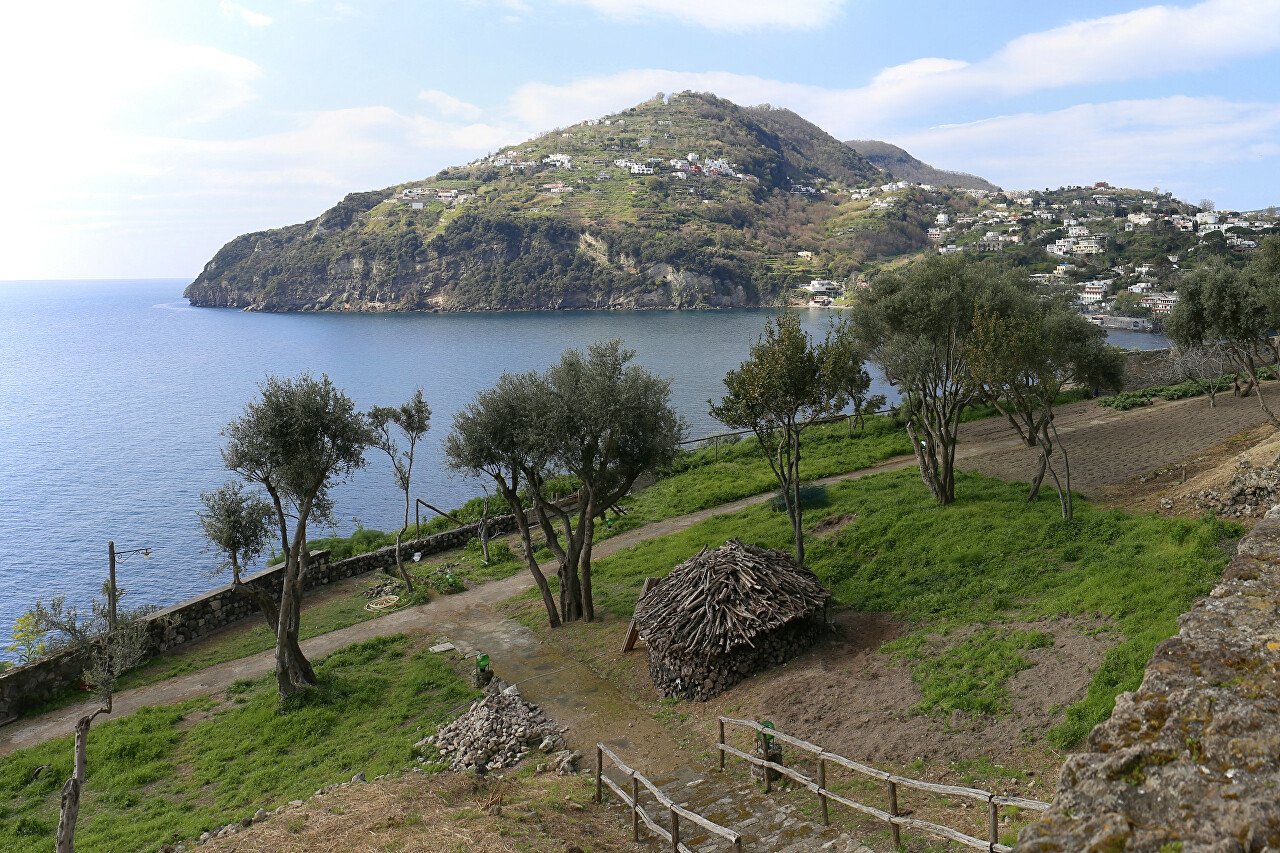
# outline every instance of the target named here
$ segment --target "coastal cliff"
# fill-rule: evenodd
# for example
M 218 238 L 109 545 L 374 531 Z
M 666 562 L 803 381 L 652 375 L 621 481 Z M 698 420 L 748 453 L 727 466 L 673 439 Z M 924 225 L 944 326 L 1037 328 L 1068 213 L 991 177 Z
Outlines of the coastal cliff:
M 652 100 L 612 115 L 554 131 L 420 181 L 349 196 L 310 222 L 235 237 L 214 256 L 184 294 L 193 305 L 264 311 L 451 311 L 640 308 L 723 308 L 773 304 L 788 289 L 817 277 L 847 281 L 870 261 L 925 250 L 931 212 L 922 198 L 881 210 L 851 190 L 878 185 L 891 177 L 854 150 L 790 111 L 763 106 L 745 108 L 709 94 L 688 92 Z

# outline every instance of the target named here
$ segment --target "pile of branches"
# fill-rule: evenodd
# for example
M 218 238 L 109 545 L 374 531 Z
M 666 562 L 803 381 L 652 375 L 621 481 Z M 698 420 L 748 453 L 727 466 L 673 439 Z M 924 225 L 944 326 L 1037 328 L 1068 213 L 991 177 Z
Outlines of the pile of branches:
M 638 603 L 635 613 L 636 624 L 651 653 L 670 658 L 711 658 L 744 646 L 755 646 L 759 638 L 798 619 L 806 619 L 825 609 L 830 595 L 815 574 L 797 564 L 788 553 L 745 544 L 732 538 L 722 547 L 712 550 L 705 548 L 696 556 L 677 567 Z

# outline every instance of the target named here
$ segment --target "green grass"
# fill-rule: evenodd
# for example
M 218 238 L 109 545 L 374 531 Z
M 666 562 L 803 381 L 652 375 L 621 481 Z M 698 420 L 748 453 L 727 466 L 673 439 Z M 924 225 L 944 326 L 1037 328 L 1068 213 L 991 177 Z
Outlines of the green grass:
M 599 538 L 640 527 L 648 523 L 686 514 L 777 489 L 777 481 L 753 436 L 731 444 L 721 443 L 717 462 L 715 448 L 705 447 L 683 454 L 669 475 L 622 501 L 632 510 L 599 533 Z M 867 468 L 892 457 L 911 453 L 910 441 L 903 427 L 888 417 L 872 416 L 850 439 L 844 422 L 811 427 L 802 434 L 801 476 L 806 481 Z
M 828 486 L 821 509 L 807 512 L 807 529 L 826 516 L 855 512 L 858 519 L 827 539 L 809 539 L 806 560 L 832 590 L 836 602 L 858 611 L 895 613 L 912 624 L 913 632 L 896 650 L 925 689 L 930 707 L 970 710 L 1000 709 L 1006 679 L 1025 665 L 1024 650 L 1044 641 L 1026 632 L 1006 631 L 1007 621 L 1059 615 L 1090 615 L 1109 620 L 1121 636 L 1104 658 L 1084 700 L 1067 709 L 1064 720 L 1049 733 L 1051 745 L 1072 746 L 1109 713 L 1119 692 L 1136 689 L 1156 643 L 1176 632 L 1176 619 L 1215 584 L 1227 560 L 1227 545 L 1242 529 L 1226 521 L 1170 519 L 1102 509 L 1079 497 L 1074 521 L 1062 521 L 1056 500 L 1025 503 L 1025 486 L 970 474 L 958 475 L 955 505 L 937 508 L 912 468 Z M 663 576 L 705 545 L 718 546 L 731 536 L 785 550 L 792 548 L 787 517 L 766 504 L 712 518 L 679 533 L 647 541 L 592 564 L 598 610 L 628 619 L 646 576 Z M 926 654 L 926 638 L 973 625 L 981 632 L 938 657 Z M 984 674 L 975 682 L 951 677 L 970 665 Z
M 924 699 L 914 709 L 922 714 L 938 710 L 947 713 L 957 711 L 997 714 L 1009 710 L 1007 682 L 1015 674 L 1034 665 L 1020 653 L 1024 650 L 1051 646 L 1053 642 L 1051 635 L 1038 631 L 1018 630 L 1005 632 L 998 628 L 988 628 L 977 632 L 940 652 L 928 650 L 926 637 L 921 631 L 885 644 L 881 650 L 915 664 L 912 674 L 920 684 Z
M 319 788 L 364 771 L 368 777 L 406 767 L 412 762 L 412 745 L 443 720 L 449 711 L 475 695 L 445 660 L 426 651 L 412 652 L 406 636 L 382 637 L 335 652 L 316 667 L 324 685 L 311 694 L 278 707 L 272 678 L 235 683 L 226 693 L 229 704 L 205 697 L 173 706 L 144 708 L 124 718 L 95 726 L 89 734 L 89 768 L 77 838 L 77 849 L 85 853 L 96 851 L 155 850 L 162 843 L 196 837 L 202 832 L 290 800 L 308 797 Z M 71 771 L 72 739 L 63 738 L 15 753 L 0 762 L 0 848 L 10 853 L 51 851 L 61 786 Z M 54 768 L 30 782 L 31 771 L 46 763 Z
M 1207 395 L 1206 389 L 1196 382 L 1189 380 L 1175 385 L 1155 385 L 1131 391 L 1124 391 L 1114 396 L 1099 398 L 1098 405 L 1113 408 L 1119 411 L 1127 411 L 1132 409 L 1151 405 L 1154 399 L 1172 401 Z M 1248 374 L 1240 373 L 1227 375 L 1216 381 L 1215 393 L 1222 393 L 1233 388 L 1233 381 L 1248 382 Z M 1273 379 L 1271 368 L 1264 367 L 1258 370 L 1258 377 L 1263 380 Z

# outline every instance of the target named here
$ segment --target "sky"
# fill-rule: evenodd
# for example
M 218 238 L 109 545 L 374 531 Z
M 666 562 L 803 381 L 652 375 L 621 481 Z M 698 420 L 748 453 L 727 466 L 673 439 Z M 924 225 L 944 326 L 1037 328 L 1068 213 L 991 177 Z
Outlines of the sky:
M 937 167 L 973 172 L 1012 190 L 1100 182 L 1213 199 L 1219 208 L 1250 210 L 1280 203 L 1280 0 L 1218 0 L 1164 5 L 1086 0 L 1064 3 L 829 0 L 198 0 L 16 0 L 0 10 L 0 279 L 194 277 L 221 245 L 241 233 L 306 221 L 350 193 L 418 179 L 545 131 L 626 108 L 661 92 L 708 91 L 745 105 L 765 103 L 790 108 L 839 138 L 886 139 Z

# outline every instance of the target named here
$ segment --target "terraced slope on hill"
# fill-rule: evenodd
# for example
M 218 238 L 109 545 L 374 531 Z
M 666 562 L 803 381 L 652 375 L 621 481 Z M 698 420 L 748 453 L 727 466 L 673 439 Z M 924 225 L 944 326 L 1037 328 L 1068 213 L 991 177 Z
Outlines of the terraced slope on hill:
M 475 310 L 636 307 L 718 307 L 769 304 L 786 289 L 818 276 L 845 280 L 872 262 L 926 248 L 930 210 L 909 201 L 887 208 L 851 196 L 849 189 L 883 183 L 887 175 L 854 150 L 791 111 L 763 107 L 746 108 L 708 94 L 684 93 L 645 102 L 620 113 L 554 131 L 430 178 L 352 195 L 307 223 L 238 236 L 223 247 L 184 293 L 194 305 L 270 310 Z

